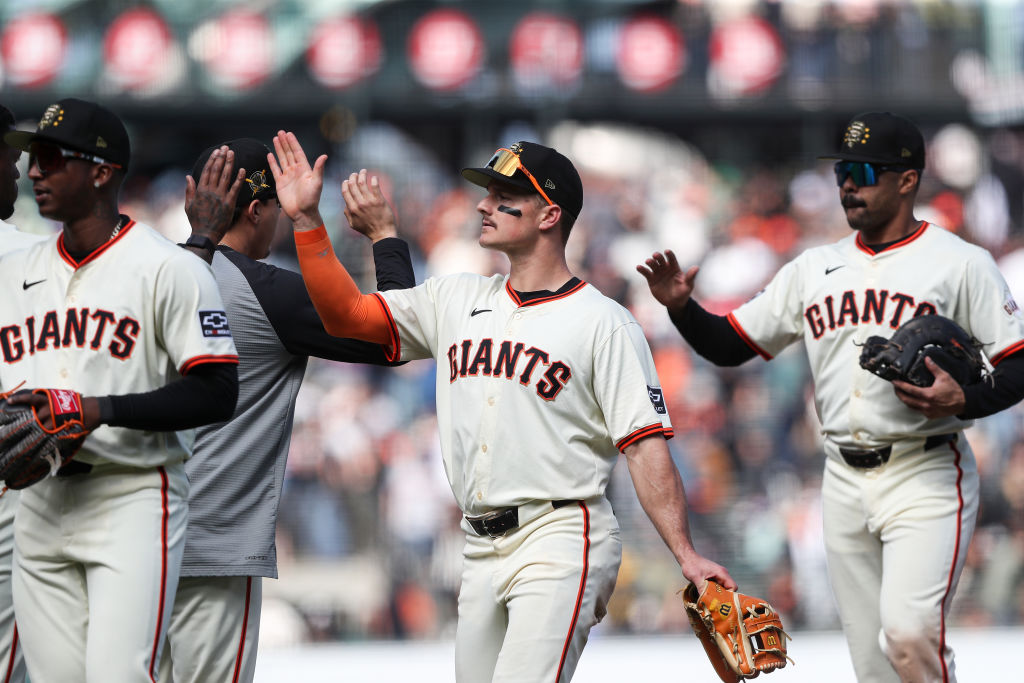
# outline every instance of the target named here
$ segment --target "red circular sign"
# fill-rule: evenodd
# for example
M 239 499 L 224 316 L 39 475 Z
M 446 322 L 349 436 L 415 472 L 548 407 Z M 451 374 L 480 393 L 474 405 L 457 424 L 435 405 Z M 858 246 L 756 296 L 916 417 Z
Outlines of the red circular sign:
M 545 12 L 534 12 L 523 18 L 513 31 L 510 40 L 510 60 L 516 80 L 525 85 L 540 86 L 563 86 L 578 80 L 582 70 L 584 50 L 582 35 L 576 23 L 564 17 Z
M 419 20 L 413 27 L 408 40 L 408 53 L 412 70 L 416 78 L 427 87 L 438 90 L 453 90 L 464 85 L 472 79 L 481 68 L 484 58 L 484 42 L 479 28 L 465 13 L 451 9 L 443 9 L 430 12 Z
M 381 59 L 381 40 L 376 26 L 372 23 L 355 16 L 344 16 L 327 20 L 319 24 L 313 33 L 306 54 L 307 64 L 317 81 L 330 88 L 341 89 L 349 86 L 377 70 Z
M 55 15 L 40 13 L 20 15 L 8 22 L 0 36 L 0 48 L 9 81 L 15 86 L 26 87 L 38 87 L 51 82 L 56 76 L 63 61 L 67 45 L 67 32 L 63 23 Z
M 141 88 L 154 84 L 167 72 L 171 57 L 172 35 L 162 17 L 152 10 L 142 8 L 129 10 L 122 14 L 111 24 L 104 41 L 104 56 L 108 73 L 115 82 L 126 88 Z
M 745 17 L 724 23 L 713 30 L 710 40 L 710 76 L 715 88 L 727 95 L 754 95 L 767 90 L 781 74 L 785 54 L 783 44 L 774 27 L 765 20 L 755 17 Z
M 263 83 L 271 73 L 272 67 L 273 40 L 268 21 L 262 14 L 246 10 L 229 11 L 214 21 L 199 28 L 193 39 L 193 53 L 203 62 L 217 83 L 236 90 L 251 89 Z
M 630 19 L 622 29 L 619 38 L 617 57 L 617 66 L 620 78 L 627 87 L 638 91 L 651 92 L 663 89 L 672 83 L 685 69 L 686 55 L 682 38 L 669 21 L 657 16 L 642 16 Z

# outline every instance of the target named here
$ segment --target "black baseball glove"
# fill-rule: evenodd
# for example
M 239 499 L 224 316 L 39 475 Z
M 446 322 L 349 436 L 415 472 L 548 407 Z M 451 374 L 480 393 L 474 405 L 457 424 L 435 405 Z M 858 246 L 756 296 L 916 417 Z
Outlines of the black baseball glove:
M 973 384 L 986 376 L 987 372 L 980 350 L 982 344 L 952 320 L 938 315 L 922 315 L 911 319 L 899 327 L 889 340 L 879 336 L 870 336 L 863 346 L 860 358 L 860 366 L 886 380 L 900 380 L 922 387 L 931 386 L 935 378 L 924 363 L 925 358 L 930 358 L 962 386 Z
M 73 457 L 84 441 L 89 432 L 83 425 L 81 396 L 77 392 L 60 389 L 36 389 L 32 393 L 45 395 L 49 403 L 51 428 L 46 425 L 39 419 L 34 406 L 9 403 L 7 394 L 0 397 L 0 480 L 4 480 L 5 488 L 16 489 L 25 488 L 55 473 Z

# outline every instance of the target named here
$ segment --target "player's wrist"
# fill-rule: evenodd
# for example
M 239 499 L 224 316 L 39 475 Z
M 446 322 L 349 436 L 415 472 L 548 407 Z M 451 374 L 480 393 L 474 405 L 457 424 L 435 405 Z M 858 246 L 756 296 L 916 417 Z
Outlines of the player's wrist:
M 297 215 L 293 221 L 293 230 L 296 232 L 315 230 L 325 225 L 324 222 L 318 210 L 311 212 L 304 212 Z

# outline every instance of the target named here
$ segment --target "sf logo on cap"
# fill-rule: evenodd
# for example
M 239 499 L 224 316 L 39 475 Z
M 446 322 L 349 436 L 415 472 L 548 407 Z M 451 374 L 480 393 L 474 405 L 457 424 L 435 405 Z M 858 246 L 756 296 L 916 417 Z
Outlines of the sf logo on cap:
M 207 310 L 205 311 L 199 311 L 199 318 L 202 331 L 204 337 L 230 337 L 231 334 L 228 323 L 228 319 L 224 311 L 220 310 Z

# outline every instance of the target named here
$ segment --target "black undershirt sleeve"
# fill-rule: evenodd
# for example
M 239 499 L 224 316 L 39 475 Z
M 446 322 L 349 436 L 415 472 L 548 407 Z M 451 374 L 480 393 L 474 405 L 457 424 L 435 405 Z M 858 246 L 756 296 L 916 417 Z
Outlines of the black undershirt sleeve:
M 1024 396 L 1024 351 L 1009 356 L 1001 360 L 989 378 L 981 382 L 963 387 L 966 405 L 964 411 L 958 417 L 962 419 L 976 419 L 996 413 L 1018 403 Z
M 301 275 L 296 272 L 245 259 L 225 250 L 225 255 L 232 259 L 246 278 L 276 334 L 290 353 L 300 356 L 311 356 L 336 361 L 366 363 L 380 365 L 401 365 L 401 362 L 388 362 L 383 345 L 358 340 L 335 337 L 326 332 L 310 298 Z M 378 291 L 409 288 L 416 284 L 407 242 L 397 238 L 387 238 L 372 244 Z
M 714 364 L 720 366 L 737 366 L 751 359 L 757 354 L 735 330 L 725 317 L 713 314 L 707 311 L 691 298 L 680 312 L 670 312 L 670 318 L 681 334 L 697 353 Z
M 193 367 L 187 375 L 150 392 L 99 397 L 101 423 L 113 426 L 152 431 L 176 431 L 224 421 L 232 418 L 238 394 L 238 380 L 237 365 L 233 363 L 205 363 Z

